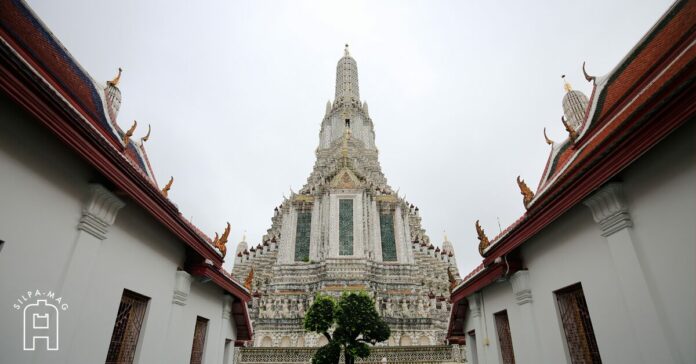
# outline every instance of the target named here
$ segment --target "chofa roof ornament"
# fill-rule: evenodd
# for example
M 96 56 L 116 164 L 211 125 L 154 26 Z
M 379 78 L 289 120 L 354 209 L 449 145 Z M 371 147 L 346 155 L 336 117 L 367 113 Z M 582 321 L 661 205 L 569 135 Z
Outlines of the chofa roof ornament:
M 148 124 L 148 130 L 145 136 L 140 139 L 141 143 L 141 144 L 149 140 L 150 135 L 151 131 L 151 126 L 152 125 Z
M 544 128 L 543 131 L 544 136 L 545 140 L 545 142 L 549 145 L 553 145 L 554 143 L 555 142 L 548 137 L 546 132 L 546 128 Z
M 106 82 L 108 86 L 117 87 L 118 83 L 119 83 L 122 72 L 122 68 L 119 67 L 118 70 L 118 74 L 111 80 Z
M 170 190 L 174 180 L 173 176 L 171 176 L 169 181 L 161 191 L 165 198 L 167 198 L 169 190 Z
M 124 148 L 127 148 L 129 142 L 137 126 L 137 122 L 135 119 L 132 125 L 126 132 L 123 137 L 122 141 L 124 145 Z
M 594 76 L 590 76 L 586 71 L 585 65 L 585 61 L 583 61 L 582 66 L 583 75 L 588 82 L 596 82 L 596 77 Z

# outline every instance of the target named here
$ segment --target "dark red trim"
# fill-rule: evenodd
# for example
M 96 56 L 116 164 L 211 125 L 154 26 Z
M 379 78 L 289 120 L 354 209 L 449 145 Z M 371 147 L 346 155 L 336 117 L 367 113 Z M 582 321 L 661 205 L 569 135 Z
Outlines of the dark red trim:
M 189 273 L 195 276 L 208 278 L 216 284 L 235 297 L 244 302 L 247 302 L 252 298 L 249 292 L 219 269 L 208 264 L 199 264 L 188 269 Z
M 72 109 L 66 106 L 64 101 L 27 67 L 23 60 L 17 58 L 10 50 L 0 43 L 0 88 L 13 100 L 22 107 L 110 181 L 198 254 L 211 261 L 217 266 L 222 266 L 222 257 L 185 222 L 176 207 L 160 193 L 158 189 L 147 181 L 135 167 L 95 130 L 89 125 Z M 6 35 L 0 29 L 0 36 L 7 40 Z
M 503 276 L 504 271 L 500 266 L 500 264 L 495 264 L 493 265 L 487 266 L 475 276 L 459 287 L 451 294 L 451 302 L 457 302 L 467 297 L 483 288 Z
M 452 310 L 446 338 L 449 344 L 464 345 L 466 344 L 465 321 L 466 317 L 466 313 L 468 310 L 468 302 L 465 298 L 452 304 Z

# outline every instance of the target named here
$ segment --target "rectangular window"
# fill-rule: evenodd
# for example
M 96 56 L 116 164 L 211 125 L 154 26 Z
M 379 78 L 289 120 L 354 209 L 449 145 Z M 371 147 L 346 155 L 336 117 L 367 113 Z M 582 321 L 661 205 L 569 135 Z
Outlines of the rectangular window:
M 588 310 L 581 284 L 579 283 L 558 291 L 555 294 L 566 339 L 569 354 L 572 363 L 601 363 L 599 352 Z
M 499 341 L 501 355 L 503 364 L 514 364 L 515 362 L 513 347 L 509 323 L 508 315 L 506 310 L 494 314 L 495 323 Z
M 149 298 L 127 290 L 124 290 L 118 310 L 105 364 L 129 364 L 133 362 L 140 332 L 144 318 Z
M 311 212 L 297 212 L 297 219 L 295 249 L 295 261 L 309 261 L 309 251 L 311 227 Z
M 191 356 L 190 363 L 193 364 L 201 364 L 202 362 L 204 350 L 206 334 L 207 331 L 208 319 L 198 316 L 195 324 L 194 333 Z
M 383 261 L 396 261 L 397 257 L 394 233 L 393 213 L 380 213 L 380 230 L 381 236 L 382 258 Z
M 339 255 L 353 255 L 353 199 L 339 199 Z

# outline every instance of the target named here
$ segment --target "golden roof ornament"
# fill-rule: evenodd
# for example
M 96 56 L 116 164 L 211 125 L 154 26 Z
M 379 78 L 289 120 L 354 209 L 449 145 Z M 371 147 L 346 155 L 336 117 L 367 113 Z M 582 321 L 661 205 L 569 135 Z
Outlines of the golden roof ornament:
M 167 198 L 169 190 L 170 190 L 174 180 L 173 176 L 171 176 L 169 181 L 161 191 L 165 198 Z
M 490 243 L 488 238 L 485 233 L 485 232 L 481 227 L 478 219 L 475 223 L 475 225 L 478 237 L 479 243 L 479 253 L 483 256 L 483 252 L 489 247 Z
M 151 127 L 149 123 L 148 125 L 148 129 L 147 134 L 143 137 L 141 139 L 141 144 L 149 140 L 150 135 L 151 131 Z
M 219 239 L 218 239 L 217 234 L 216 232 L 216 237 L 213 243 L 213 244 L 220 252 L 222 256 L 222 258 L 225 258 L 227 249 L 226 248 L 226 244 L 228 241 L 228 239 L 230 232 L 231 227 L 229 222 L 227 222 L 227 225 Z
M 593 82 L 593 84 L 596 80 L 596 78 L 595 76 L 591 76 L 586 72 L 585 65 L 585 61 L 583 61 L 582 68 L 583 74 L 585 78 L 588 82 Z
M 531 202 L 534 196 L 534 194 L 531 190 L 526 184 L 524 180 L 522 180 L 519 175 L 517 178 L 517 183 L 520 189 L 523 196 L 523 202 L 526 209 L 528 209 Z
M 122 140 L 125 148 L 126 147 L 127 147 L 130 140 L 137 126 L 137 122 L 138 121 L 134 120 L 133 124 L 127 131 L 124 135 Z
M 545 129 L 544 127 L 543 132 L 545 140 L 548 145 L 553 145 L 554 143 L 554 141 L 550 139 L 547 135 L 546 131 L 546 127 Z
M 247 276 L 244 283 L 244 287 L 248 290 L 250 291 L 252 287 L 252 284 L 254 276 L 254 268 L 252 267 Z
M 572 143 L 575 143 L 577 139 L 578 135 L 577 131 L 567 122 L 564 116 L 561 116 L 561 120 L 565 128 L 569 135 L 569 137 Z
M 122 68 L 119 67 L 118 69 L 118 73 L 111 81 L 107 81 L 107 85 L 110 86 L 116 87 L 118 84 L 119 83 L 122 72 Z

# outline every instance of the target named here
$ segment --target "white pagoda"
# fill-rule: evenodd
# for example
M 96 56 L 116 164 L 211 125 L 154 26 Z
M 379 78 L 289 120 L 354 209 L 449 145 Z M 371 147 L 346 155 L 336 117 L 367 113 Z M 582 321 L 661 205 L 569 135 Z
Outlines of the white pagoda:
M 444 343 L 450 311 L 450 289 L 460 281 L 451 243 L 445 238 L 441 248 L 433 246 L 421 225 L 419 209 L 392 190 L 381 170 L 375 140 L 374 126 L 366 103 L 360 101 L 357 66 L 346 45 L 345 54 L 337 64 L 335 100 L 327 103 L 313 170 L 302 189 L 288 197 L 275 210 L 271 226 L 260 245 L 249 248 L 244 240 L 238 246 L 233 276 L 246 278 L 245 285 L 254 294 L 249 309 L 255 333 L 254 347 L 308 347 L 325 345 L 325 337 L 305 332 L 302 325 L 304 315 L 317 292 L 337 296 L 346 291 L 367 291 L 374 297 L 378 310 L 392 329 L 392 336 L 386 344 L 390 346 L 435 345 Z

